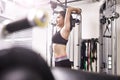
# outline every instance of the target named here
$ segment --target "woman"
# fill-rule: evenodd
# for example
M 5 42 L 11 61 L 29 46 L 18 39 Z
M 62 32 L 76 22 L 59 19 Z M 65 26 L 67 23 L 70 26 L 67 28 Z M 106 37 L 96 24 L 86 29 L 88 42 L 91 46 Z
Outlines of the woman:
M 81 9 L 80 8 L 68 7 L 66 10 L 66 14 L 64 11 L 60 11 L 57 17 L 56 21 L 57 25 L 56 23 L 57 28 L 57 32 L 53 37 L 52 39 L 53 43 L 53 51 L 55 59 L 55 66 L 62 67 L 72 68 L 71 67 L 71 63 L 67 56 L 66 49 L 66 43 L 67 45 L 69 35 L 72 28 L 72 18 L 71 13 L 75 13 L 80 14 L 81 13 Z

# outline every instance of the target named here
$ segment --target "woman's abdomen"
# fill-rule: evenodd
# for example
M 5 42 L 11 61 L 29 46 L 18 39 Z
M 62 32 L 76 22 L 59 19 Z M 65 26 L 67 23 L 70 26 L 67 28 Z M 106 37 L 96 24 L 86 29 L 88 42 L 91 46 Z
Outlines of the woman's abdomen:
M 57 58 L 64 56 L 67 56 L 66 51 L 66 45 L 57 44 L 53 44 L 53 49 L 54 57 Z

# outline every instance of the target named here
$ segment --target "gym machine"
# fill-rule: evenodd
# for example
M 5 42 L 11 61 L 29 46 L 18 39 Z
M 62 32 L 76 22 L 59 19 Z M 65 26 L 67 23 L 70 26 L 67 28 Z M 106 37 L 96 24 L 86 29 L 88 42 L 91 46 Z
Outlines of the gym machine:
M 100 64 L 99 69 L 100 67 L 100 72 L 113 74 L 117 74 L 117 69 L 116 71 L 117 67 L 117 35 L 116 24 L 116 20 L 119 16 L 119 15 L 116 11 L 116 0 L 103 0 L 103 3 L 101 7 L 100 8 L 100 34 L 99 38 L 100 46 L 99 45 L 100 49 L 100 55 L 99 53 L 100 62 L 99 62 Z

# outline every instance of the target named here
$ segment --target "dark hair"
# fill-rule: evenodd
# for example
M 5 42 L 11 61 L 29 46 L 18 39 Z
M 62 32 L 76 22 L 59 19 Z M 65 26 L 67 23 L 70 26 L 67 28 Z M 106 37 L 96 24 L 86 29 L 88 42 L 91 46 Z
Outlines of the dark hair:
M 70 29 L 71 31 L 74 26 L 73 23 L 73 18 L 71 14 L 70 16 Z M 65 18 L 66 11 L 59 11 L 59 14 L 62 15 L 63 18 Z
M 66 12 L 64 11 L 59 11 L 59 14 L 62 15 L 63 18 L 65 18 L 65 16 Z
M 12 68 L 13 69 L 18 67 L 22 67 L 32 70 L 39 75 L 42 79 L 43 80 L 54 80 L 54 78 L 50 69 L 46 62 L 40 55 L 40 54 L 37 53 L 30 49 L 25 48 L 21 47 L 11 47 L 13 48 L 9 48 L 1 50 L 0 51 L 0 76 L 1 78 L 1 74 L 4 73 L 5 70 L 8 70 Z

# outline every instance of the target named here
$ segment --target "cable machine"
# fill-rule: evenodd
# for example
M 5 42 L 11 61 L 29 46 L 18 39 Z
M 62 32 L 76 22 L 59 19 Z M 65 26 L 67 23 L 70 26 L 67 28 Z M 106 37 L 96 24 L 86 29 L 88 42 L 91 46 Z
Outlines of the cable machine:
M 82 26 L 81 28 L 82 24 L 82 18 L 81 14 L 75 14 L 76 18 L 75 17 L 76 21 L 75 19 L 75 25 L 73 26 L 75 26 L 71 32 L 69 39 L 68 46 L 69 47 L 68 50 L 69 56 L 71 60 L 73 63 L 73 67 L 71 68 L 76 69 L 80 69 L 80 61 L 81 63 L 80 59 L 81 61 L 80 57 L 80 53 L 81 47 L 80 49 L 81 45 L 81 41 L 82 31 Z
M 116 0 L 104 0 L 103 3 L 103 4 L 100 9 L 100 35 L 99 39 L 101 44 L 99 47 L 100 47 L 100 52 L 99 56 L 100 60 L 100 72 L 113 74 L 117 74 L 116 70 L 117 68 L 117 32 L 115 22 L 116 24 L 116 20 L 119 16 L 119 15 L 116 11 Z

